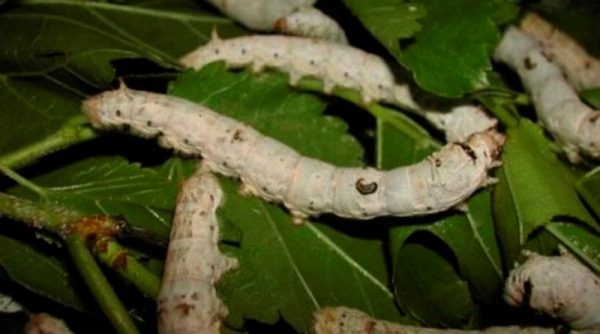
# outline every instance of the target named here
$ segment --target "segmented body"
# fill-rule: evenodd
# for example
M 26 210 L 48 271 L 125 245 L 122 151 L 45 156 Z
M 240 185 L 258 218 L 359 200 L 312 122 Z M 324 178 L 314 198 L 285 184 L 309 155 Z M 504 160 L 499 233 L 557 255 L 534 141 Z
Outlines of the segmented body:
M 507 303 L 516 307 L 522 307 L 527 306 L 538 313 L 542 313 L 565 322 L 579 333 L 600 333 L 600 279 L 592 271 L 582 264 L 572 255 L 563 250 L 563 254 L 559 256 L 543 256 L 533 253 L 527 253 L 529 259 L 511 272 L 505 286 L 504 293 L 504 298 Z
M 158 300 L 159 332 L 163 334 L 196 333 L 220 333 L 221 320 L 227 315 L 227 309 L 218 298 L 214 285 L 224 273 L 238 265 L 236 260 L 221 254 L 218 248 L 219 228 L 216 211 L 222 200 L 223 195 L 217 179 L 209 172 L 201 168 L 185 182 L 179 195 L 172 227 L 161 290 Z
M 353 168 L 337 167 L 322 161 L 302 156 L 291 148 L 271 138 L 264 136 L 249 126 L 183 99 L 164 95 L 132 90 L 123 87 L 119 90 L 106 92 L 86 100 L 82 108 L 93 125 L 99 128 L 129 128 L 133 133 L 145 137 L 158 137 L 161 145 L 175 149 L 185 154 L 203 157 L 205 165 L 212 171 L 225 175 L 239 178 L 248 191 L 266 200 L 281 202 L 298 218 L 330 212 L 341 217 L 365 219 L 381 216 L 407 216 L 428 214 L 445 210 L 462 202 L 474 192 L 488 183 L 488 170 L 496 166 L 503 137 L 492 131 L 474 135 L 465 143 L 449 144 L 423 161 L 413 165 L 386 171 L 369 168 Z
M 375 319 L 361 311 L 344 307 L 336 307 L 334 308 L 325 308 L 319 311 L 315 316 L 314 332 L 317 334 L 361 334 L 365 333 L 374 334 L 555 334 L 554 330 L 550 328 L 529 327 L 525 328 L 521 328 L 516 326 L 502 327 L 492 327 L 481 330 L 462 330 L 431 328 L 420 327 L 398 324 L 387 321 Z
M 206 0 L 228 16 L 249 28 L 254 30 L 265 31 L 275 31 L 294 35 L 324 39 L 340 43 L 347 43 L 347 39 L 345 34 L 341 27 L 332 19 L 324 14 L 313 6 L 316 0 Z
M 286 36 L 269 36 L 257 35 L 234 38 L 225 40 L 221 39 L 215 34 L 209 43 L 200 47 L 182 58 L 181 62 L 184 66 L 199 69 L 212 62 L 222 60 L 231 68 L 239 68 L 251 66 L 254 71 L 259 71 L 266 67 L 281 70 L 289 75 L 290 84 L 295 85 L 301 77 L 311 77 L 323 80 L 324 93 L 330 93 L 335 86 L 356 90 L 361 93 L 364 103 L 368 104 L 373 101 L 380 101 L 417 111 L 419 107 L 412 98 L 408 85 L 402 84 L 397 84 L 394 76 L 388 65 L 378 56 L 351 46 L 314 39 Z
M 582 90 L 590 88 L 600 87 L 600 60 L 592 56 L 580 45 L 571 37 L 555 27 L 543 19 L 538 14 L 530 13 L 523 18 L 520 24 L 520 28 L 523 32 L 537 40 L 545 49 L 548 54 L 562 69 L 570 83 L 574 86 L 576 90 Z
M 524 85 L 531 93 L 538 117 L 542 123 L 555 137 L 571 161 L 575 163 L 581 161 L 581 154 L 596 159 L 600 159 L 600 112 L 589 107 L 582 103 L 575 91 L 563 76 L 558 66 L 552 62 L 541 46 L 531 37 L 513 27 L 508 27 L 495 53 L 496 58 L 512 67 L 520 76 Z

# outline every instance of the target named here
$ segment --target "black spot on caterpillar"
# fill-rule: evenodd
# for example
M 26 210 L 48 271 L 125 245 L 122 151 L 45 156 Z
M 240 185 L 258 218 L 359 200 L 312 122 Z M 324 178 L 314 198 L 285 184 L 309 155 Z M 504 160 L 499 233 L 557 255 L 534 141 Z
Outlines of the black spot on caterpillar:
M 224 60 L 230 68 L 239 68 L 247 66 L 251 66 L 254 71 L 259 71 L 266 67 L 278 69 L 289 74 L 290 84 L 295 85 L 301 77 L 313 77 L 323 80 L 325 93 L 331 93 L 335 86 L 358 90 L 361 94 L 365 104 L 375 101 L 381 101 L 417 111 L 420 107 L 413 101 L 408 86 L 404 84 L 397 84 L 390 68 L 380 57 L 351 46 L 314 39 L 286 36 L 261 35 L 247 36 L 224 40 L 214 33 L 211 41 L 183 57 L 180 61 L 184 66 L 199 69 L 211 62 Z M 217 54 L 214 50 L 221 50 Z
M 377 190 L 378 186 L 376 182 L 368 183 L 364 183 L 365 179 L 361 178 L 357 180 L 355 185 L 358 192 L 359 192 L 363 195 L 373 194 L 376 190 Z
M 369 168 L 353 168 L 337 167 L 322 161 L 302 156 L 293 149 L 246 126 L 235 120 L 183 99 L 159 94 L 131 90 L 123 86 L 120 90 L 106 92 L 88 99 L 83 104 L 83 110 L 93 125 L 99 128 L 119 128 L 125 123 L 130 124 L 133 133 L 146 137 L 152 137 L 162 133 L 159 143 L 164 146 L 173 148 L 187 155 L 203 157 L 206 167 L 217 173 L 241 179 L 246 190 L 267 200 L 283 203 L 295 216 L 302 217 L 324 213 L 331 213 L 343 217 L 366 219 L 384 215 L 401 216 L 411 216 L 443 211 L 464 201 L 475 191 L 487 184 L 487 171 L 496 166 L 503 137 L 492 130 L 473 135 L 465 144 L 468 149 L 458 144 L 448 144 L 433 156 L 442 163 L 438 167 L 431 157 L 415 164 L 386 171 Z M 243 140 L 231 141 L 227 129 L 243 129 Z M 122 117 L 115 117 L 112 111 L 118 108 L 122 111 Z M 464 159 L 465 151 L 473 160 Z M 366 185 L 356 180 L 370 180 Z M 145 106 L 143 115 L 137 112 Z M 147 126 L 147 120 L 152 120 L 152 126 Z

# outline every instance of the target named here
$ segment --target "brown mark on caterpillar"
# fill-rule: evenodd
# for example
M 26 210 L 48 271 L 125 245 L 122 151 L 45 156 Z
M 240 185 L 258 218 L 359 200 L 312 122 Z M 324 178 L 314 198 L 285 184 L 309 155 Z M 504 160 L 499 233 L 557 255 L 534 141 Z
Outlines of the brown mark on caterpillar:
M 378 186 L 379 185 L 375 182 L 369 183 L 364 183 L 364 178 L 360 178 L 356 181 L 355 186 L 357 190 L 360 194 L 365 195 L 373 194 L 377 190 Z
M 458 143 L 459 147 L 468 155 L 473 162 L 477 161 L 477 157 L 475 153 L 471 147 L 463 143 Z
M 534 69 L 537 65 L 528 57 L 525 57 L 523 62 L 525 69 L 530 70 Z
M 242 135 L 242 131 L 238 129 L 238 130 L 235 131 L 233 137 L 232 136 L 232 141 L 243 141 Z

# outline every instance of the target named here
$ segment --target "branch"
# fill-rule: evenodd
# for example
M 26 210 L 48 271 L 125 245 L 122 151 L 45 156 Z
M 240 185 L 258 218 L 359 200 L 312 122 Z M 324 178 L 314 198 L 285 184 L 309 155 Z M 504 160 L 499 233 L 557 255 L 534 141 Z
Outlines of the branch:
M 58 131 L 30 145 L 23 147 L 16 151 L 0 156 L 0 164 L 10 168 L 17 168 L 25 166 L 44 156 L 71 146 L 97 137 L 96 132 L 88 126 L 83 124 L 87 121 L 82 115 L 78 115 L 68 120 Z
M 104 313 L 109 319 L 118 333 L 125 334 L 130 334 L 139 333 L 128 312 L 115 293 L 110 284 L 98 266 L 88 249 L 84 237 L 76 233 L 69 235 L 66 239 L 66 243 L 71 257 L 84 280 Z

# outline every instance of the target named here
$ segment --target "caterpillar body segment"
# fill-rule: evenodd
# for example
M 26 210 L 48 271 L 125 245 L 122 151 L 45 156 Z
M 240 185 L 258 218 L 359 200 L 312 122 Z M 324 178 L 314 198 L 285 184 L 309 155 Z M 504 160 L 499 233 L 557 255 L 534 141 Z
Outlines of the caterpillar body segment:
M 160 294 L 158 300 L 158 320 L 159 333 L 164 334 L 193 333 L 220 333 L 221 320 L 227 315 L 227 309 L 217 296 L 214 285 L 224 273 L 237 266 L 237 261 L 220 253 L 218 248 L 219 228 L 216 211 L 222 200 L 223 194 L 216 178 L 201 166 L 200 169 L 185 182 L 178 197 Z
M 556 63 L 560 67 L 576 90 L 579 91 L 591 88 L 600 87 L 600 60 L 591 55 L 576 41 L 571 37 L 552 25 L 535 13 L 529 13 L 523 19 L 520 24 L 520 29 L 526 34 L 534 38 L 543 46 L 547 53 Z
M 543 48 L 531 37 L 525 34 L 515 27 L 509 27 L 505 32 L 503 37 L 495 52 L 495 57 L 508 65 L 518 73 L 527 89 L 531 93 L 533 102 L 540 121 L 555 138 L 571 162 L 576 163 L 582 161 L 582 155 L 594 159 L 600 159 L 600 111 L 593 109 L 582 103 L 575 91 L 563 76 L 560 69 L 548 56 Z
M 504 299 L 509 305 L 517 307 L 528 307 L 536 312 L 548 315 L 554 318 L 565 322 L 573 329 L 580 333 L 600 333 L 600 278 L 562 247 L 560 256 L 543 256 L 529 251 L 524 254 L 528 256 L 527 261 L 511 271 L 505 285 L 504 292 Z
M 188 155 L 203 157 L 205 165 L 212 171 L 241 179 L 246 190 L 264 199 L 282 203 L 299 218 L 326 213 L 331 213 L 341 217 L 367 219 L 382 216 L 408 216 L 429 214 L 446 210 L 464 201 L 474 192 L 488 183 L 488 171 L 497 166 L 503 137 L 493 130 L 473 135 L 464 143 L 449 144 L 419 163 L 386 171 L 369 168 L 357 168 L 337 167 L 322 161 L 302 156 L 290 147 L 259 133 L 251 127 L 184 99 L 164 95 L 132 90 L 123 86 L 121 89 L 100 94 L 84 101 L 83 110 L 93 125 L 98 128 L 129 129 L 135 134 L 145 137 L 157 137 L 160 144 Z
M 239 37 L 225 40 L 218 37 L 215 32 L 210 42 L 187 54 L 180 60 L 183 66 L 196 69 L 200 69 L 211 62 L 224 61 L 229 68 L 241 68 L 249 66 L 255 71 L 260 71 L 265 68 L 273 68 L 288 73 L 291 85 L 295 85 L 301 77 L 310 77 L 318 79 L 323 82 L 325 93 L 330 93 L 336 86 L 360 91 L 365 104 L 375 101 L 380 101 L 392 104 L 410 110 L 420 110 L 419 106 L 412 98 L 408 85 L 396 83 L 395 78 L 390 68 L 380 57 L 351 46 L 308 38 L 274 35 L 267 36 L 258 35 Z
M 338 43 L 347 43 L 347 39 L 343 30 L 336 21 L 326 15 L 319 10 L 313 7 L 317 0 L 206 0 L 226 15 L 239 22 L 250 29 L 261 31 L 273 31 L 293 35 L 323 39 Z

